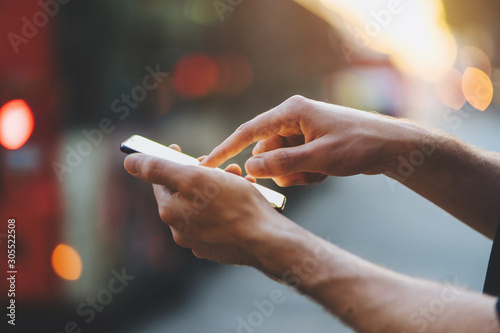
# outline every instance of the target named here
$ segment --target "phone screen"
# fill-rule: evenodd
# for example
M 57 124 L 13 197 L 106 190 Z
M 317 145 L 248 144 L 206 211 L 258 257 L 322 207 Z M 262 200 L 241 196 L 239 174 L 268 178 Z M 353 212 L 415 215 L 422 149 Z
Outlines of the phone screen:
M 193 165 L 197 166 L 201 163 L 195 158 L 180 152 L 138 135 L 134 135 L 122 143 L 121 150 L 127 154 L 137 152 L 157 157 L 166 159 L 170 161 L 185 165 Z
M 184 165 L 190 165 L 197 166 L 201 163 L 195 158 L 180 152 L 138 135 L 133 135 L 122 143 L 120 149 L 123 152 L 128 154 L 137 152 L 161 158 Z M 261 185 L 255 183 L 251 183 L 270 203 L 274 207 L 281 211 L 283 210 L 286 202 L 286 197 L 282 194 Z

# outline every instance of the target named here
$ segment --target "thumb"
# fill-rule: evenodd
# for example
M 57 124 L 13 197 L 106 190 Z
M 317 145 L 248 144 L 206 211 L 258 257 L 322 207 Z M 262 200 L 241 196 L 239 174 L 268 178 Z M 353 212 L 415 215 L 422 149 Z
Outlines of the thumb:
M 307 171 L 314 171 L 313 169 L 314 163 L 312 159 L 313 156 L 311 146 L 306 144 L 294 147 L 281 148 L 259 154 L 251 158 L 246 162 L 245 167 L 248 174 L 255 177 L 266 178 L 277 177 L 293 173 Z

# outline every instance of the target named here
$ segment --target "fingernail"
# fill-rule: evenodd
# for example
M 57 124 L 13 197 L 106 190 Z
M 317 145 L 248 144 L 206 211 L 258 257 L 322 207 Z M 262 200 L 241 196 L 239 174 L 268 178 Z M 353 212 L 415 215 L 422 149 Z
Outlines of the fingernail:
M 125 167 L 128 172 L 132 174 L 136 174 L 137 172 L 139 162 L 141 158 L 139 154 L 130 154 L 132 155 L 128 155 L 125 160 Z
M 258 157 L 254 157 L 254 158 L 249 159 L 246 164 L 246 168 L 248 173 L 254 176 L 260 176 L 264 174 L 265 172 L 264 163 L 263 159 Z

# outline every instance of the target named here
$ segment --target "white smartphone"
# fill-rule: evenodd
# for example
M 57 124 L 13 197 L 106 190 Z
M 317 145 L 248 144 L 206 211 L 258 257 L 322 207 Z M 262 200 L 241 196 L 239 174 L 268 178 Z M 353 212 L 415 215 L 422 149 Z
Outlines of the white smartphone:
M 197 166 L 201 163 L 195 158 L 180 152 L 138 135 L 133 135 L 122 143 L 120 149 L 123 152 L 128 154 L 136 152 L 161 158 L 184 165 L 190 165 Z M 281 211 L 283 210 L 286 202 L 286 197 L 280 193 L 255 183 L 251 183 L 268 201 L 273 207 Z

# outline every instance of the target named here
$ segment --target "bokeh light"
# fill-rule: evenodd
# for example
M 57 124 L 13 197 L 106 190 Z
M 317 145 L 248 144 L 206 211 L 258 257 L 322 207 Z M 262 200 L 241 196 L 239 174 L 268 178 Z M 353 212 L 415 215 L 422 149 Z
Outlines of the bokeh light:
M 455 110 L 462 108 L 466 101 L 466 98 L 463 92 L 462 87 L 462 83 L 463 75 L 458 69 L 452 68 L 436 85 L 436 91 L 438 96 L 444 105 Z
M 184 3 L 184 15 L 190 20 L 201 25 L 208 26 L 212 26 L 217 24 L 221 22 L 219 17 L 212 2 L 213 1 L 199 0 L 186 0 Z
M 361 68 L 346 70 L 335 72 L 326 77 L 323 82 L 323 90 L 325 99 L 333 103 L 358 109 L 371 110 L 387 114 L 394 114 L 402 109 L 401 97 L 404 93 L 401 87 L 398 83 L 399 77 L 392 67 L 361 67 Z
M 18 149 L 24 145 L 31 135 L 34 127 L 34 121 L 32 112 L 24 100 L 12 100 L 4 105 L 0 110 L 0 142 L 5 148 L 13 150 Z
M 500 87 L 500 68 L 494 68 L 492 71 L 491 80 L 496 88 Z M 494 89 L 493 102 L 497 107 L 500 107 L 500 89 Z
M 70 246 L 63 244 L 58 244 L 53 252 L 51 260 L 53 269 L 56 274 L 60 277 L 67 280 L 76 280 L 80 277 L 82 270 L 82 262 L 80 256 L 77 251 Z
M 465 71 L 467 68 L 472 67 L 479 69 L 484 72 L 487 76 L 491 76 L 492 68 L 491 63 L 489 57 L 480 49 L 476 47 L 472 46 L 466 46 L 461 49 L 460 55 L 460 63 L 463 70 Z
M 187 98 L 197 98 L 204 97 L 211 93 L 216 88 L 219 73 L 217 63 L 209 56 L 202 54 L 189 54 L 180 59 L 180 61 L 176 64 L 173 75 L 175 87 L 180 96 Z
M 483 111 L 489 106 L 492 100 L 493 96 L 493 86 L 491 81 L 488 75 L 481 70 L 473 67 L 470 67 L 465 70 L 462 81 L 462 87 L 463 93 L 470 104 L 478 110 Z
M 325 78 L 323 85 L 324 94 L 326 99 L 340 105 L 361 109 L 365 108 L 364 99 L 360 97 L 359 91 L 362 89 L 363 83 L 362 79 L 357 75 L 351 71 L 339 71 L 341 72 L 334 73 Z
M 238 53 L 225 53 L 216 58 L 219 70 L 219 76 L 215 92 L 224 95 L 237 96 L 246 90 L 252 81 L 253 77 L 253 70 L 251 65 L 247 58 Z
M 295 0 L 295 1 L 332 24 L 345 35 L 345 43 L 353 45 L 355 53 L 363 53 L 365 49 L 371 49 L 383 54 L 387 54 L 392 60 L 397 68 L 404 72 L 424 80 L 435 83 L 452 68 L 457 56 L 457 45 L 446 20 L 446 15 L 442 1 L 434 0 L 426 0 L 410 2 L 390 2 L 379 0 L 370 1 L 362 0 Z

